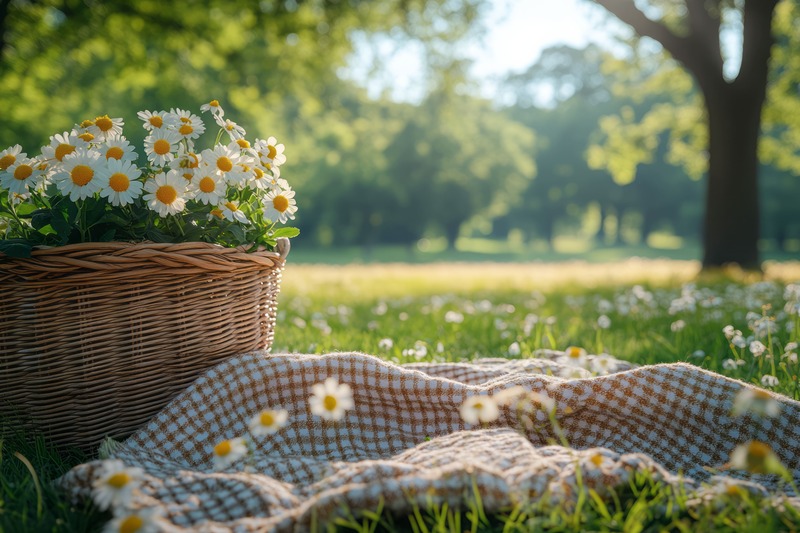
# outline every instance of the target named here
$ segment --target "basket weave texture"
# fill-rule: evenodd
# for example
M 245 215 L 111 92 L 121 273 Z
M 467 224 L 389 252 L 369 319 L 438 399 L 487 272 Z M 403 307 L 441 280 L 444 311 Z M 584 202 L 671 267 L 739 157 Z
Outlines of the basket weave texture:
M 248 252 L 207 243 L 87 243 L 35 250 L 31 258 L 15 259 L 0 256 L 0 418 L 13 421 L 3 431 L 19 427 L 41 431 L 56 444 L 94 450 L 104 437 L 122 438 L 132 433 L 188 386 L 201 372 L 236 354 L 269 349 L 273 339 L 280 279 L 290 241 L 280 238 L 276 252 Z

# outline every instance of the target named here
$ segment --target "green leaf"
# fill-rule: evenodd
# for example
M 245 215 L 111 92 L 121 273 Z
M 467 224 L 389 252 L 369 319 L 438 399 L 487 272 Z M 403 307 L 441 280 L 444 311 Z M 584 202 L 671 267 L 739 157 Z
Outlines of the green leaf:
M 98 240 L 101 242 L 109 242 L 114 240 L 116 232 L 116 229 L 113 228 L 106 231 L 100 236 Z
M 271 236 L 274 240 L 281 237 L 292 238 L 298 236 L 300 233 L 300 229 L 293 227 L 283 227 L 274 231 Z
M 33 212 L 37 211 L 38 207 L 33 204 L 24 202 L 19 204 L 16 208 L 16 214 L 22 218 L 29 216 Z
M 52 215 L 51 211 L 48 209 L 41 209 L 33 213 L 31 217 L 31 224 L 34 229 L 40 230 L 51 223 Z
M 66 244 L 68 241 L 73 228 L 72 224 L 65 218 L 64 213 L 53 213 L 50 223 L 58 236 L 61 244 Z
M 239 244 L 244 244 L 246 241 L 246 235 L 244 230 L 238 225 L 232 224 L 227 229 L 228 231 Z
M 0 252 L 10 257 L 17 258 L 25 258 L 31 256 L 32 245 L 28 242 L 20 239 L 14 239 L 12 240 L 4 240 L 0 241 Z

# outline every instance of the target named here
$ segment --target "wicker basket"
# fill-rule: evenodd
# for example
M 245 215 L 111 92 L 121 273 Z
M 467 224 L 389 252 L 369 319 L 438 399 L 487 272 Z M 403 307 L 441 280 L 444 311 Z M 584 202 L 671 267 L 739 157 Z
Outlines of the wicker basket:
M 206 243 L 157 244 L 89 243 L 37 250 L 28 259 L 13 259 L 0 255 L 0 424 L 5 432 L 16 427 L 41 431 L 56 444 L 94 450 L 104 437 L 122 438 L 132 433 L 208 368 L 233 355 L 271 347 L 276 316 L 276 297 L 290 241 L 280 238 L 277 252 L 250 253 Z

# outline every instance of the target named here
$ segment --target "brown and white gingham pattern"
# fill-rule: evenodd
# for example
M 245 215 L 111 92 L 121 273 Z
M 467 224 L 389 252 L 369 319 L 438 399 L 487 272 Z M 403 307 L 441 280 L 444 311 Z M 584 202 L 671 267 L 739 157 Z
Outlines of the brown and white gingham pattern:
M 304 531 L 313 523 L 324 523 L 343 511 L 375 510 L 381 501 L 392 511 L 409 512 L 413 504 L 446 503 L 457 507 L 476 486 L 487 512 L 545 496 L 561 502 L 574 501 L 577 484 L 575 468 L 580 464 L 584 482 L 604 496 L 610 488 L 626 483 L 633 471 L 646 470 L 673 484 L 682 476 L 689 489 L 714 480 L 708 470 L 724 466 L 735 446 L 752 439 L 769 443 L 796 478 L 800 478 L 800 403 L 775 395 L 781 405 L 781 417 L 730 416 L 735 395 L 747 385 L 687 364 L 650 365 L 600 377 L 567 380 L 552 376 L 558 363 L 545 359 L 511 360 L 480 360 L 473 363 L 419 363 L 402 367 L 359 352 L 321 356 L 252 354 L 235 357 L 211 369 L 130 439 L 113 447 L 111 457 L 145 470 L 146 479 L 134 507 L 158 506 L 176 527 L 194 531 Z M 460 419 L 459 408 L 468 396 L 498 392 L 516 384 L 556 399 L 556 417 L 572 449 L 553 445 L 557 436 L 540 411 L 522 434 L 517 411 L 504 407 L 498 421 L 483 429 L 471 428 Z M 254 438 L 256 453 L 222 473 L 213 471 L 211 452 L 216 442 L 245 434 L 249 418 L 265 407 L 289 410 L 289 424 L 273 436 Z M 312 386 L 332 376 L 353 388 L 355 407 L 339 422 L 326 422 L 311 414 L 308 402 Z M 85 497 L 100 461 L 77 466 L 59 480 L 61 485 Z M 777 479 L 756 475 L 757 488 L 776 489 Z M 589 460 L 599 453 L 604 457 L 600 467 Z

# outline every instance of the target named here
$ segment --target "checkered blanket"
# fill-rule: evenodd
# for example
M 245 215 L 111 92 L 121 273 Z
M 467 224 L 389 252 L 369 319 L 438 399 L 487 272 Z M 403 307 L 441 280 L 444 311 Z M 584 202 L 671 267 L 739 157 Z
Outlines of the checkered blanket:
M 725 478 L 716 477 L 737 445 L 752 439 L 768 443 L 796 478 L 800 478 L 800 403 L 775 395 L 782 412 L 776 419 L 750 414 L 732 415 L 735 396 L 747 385 L 684 363 L 631 368 L 609 375 L 579 379 L 558 378 L 560 364 L 550 359 L 481 360 L 471 363 L 425 363 L 398 365 L 356 352 L 322 356 L 252 354 L 235 357 L 209 371 L 128 440 L 108 447 L 108 456 L 144 470 L 144 483 L 133 499 L 133 508 L 155 507 L 180 530 L 302 531 L 344 513 L 382 508 L 399 513 L 409 513 L 413 507 L 446 502 L 454 508 L 465 504 L 476 489 L 487 513 L 544 498 L 564 506 L 576 499 L 580 483 L 604 496 L 629 481 L 635 471 L 645 471 L 666 482 L 693 490 L 738 477 L 755 490 L 779 488 L 777 477 L 722 470 Z M 501 407 L 499 419 L 481 428 L 467 425 L 458 413 L 468 396 L 498 393 L 517 385 L 555 400 L 555 426 L 543 410 L 521 413 L 518 406 Z M 254 438 L 255 453 L 221 473 L 213 469 L 212 450 L 216 442 L 244 434 L 251 416 L 268 407 L 281 407 L 289 411 L 289 424 L 274 435 Z M 308 401 L 312 386 L 330 377 L 351 385 L 355 407 L 337 422 L 325 421 L 311 413 Z M 99 460 L 75 467 L 58 482 L 78 496 L 89 496 L 91 484 L 103 462 Z

